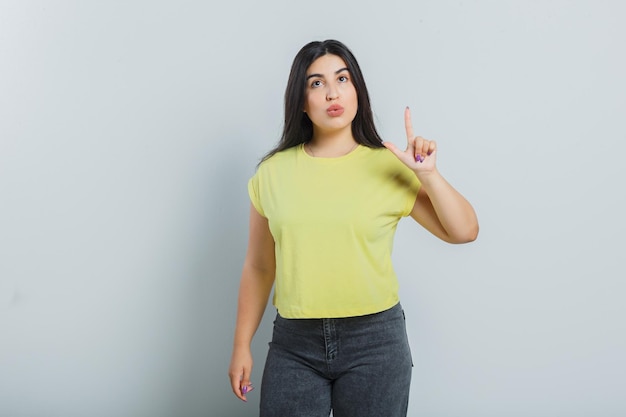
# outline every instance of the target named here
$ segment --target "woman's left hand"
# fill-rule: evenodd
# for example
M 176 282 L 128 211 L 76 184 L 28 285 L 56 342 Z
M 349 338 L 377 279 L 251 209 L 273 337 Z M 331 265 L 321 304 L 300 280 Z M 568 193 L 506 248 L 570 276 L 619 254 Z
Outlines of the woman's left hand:
M 407 107 L 404 114 L 405 120 L 405 126 L 407 138 L 407 149 L 401 152 L 392 142 L 383 142 L 383 145 L 397 156 L 404 164 L 415 172 L 417 176 L 426 175 L 436 170 L 436 142 L 424 138 L 419 136 L 414 136 L 409 108 Z

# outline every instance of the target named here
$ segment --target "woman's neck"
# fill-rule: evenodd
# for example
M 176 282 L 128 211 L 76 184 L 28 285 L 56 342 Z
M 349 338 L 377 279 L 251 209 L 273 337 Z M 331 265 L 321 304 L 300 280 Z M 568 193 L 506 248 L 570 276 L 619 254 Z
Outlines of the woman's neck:
M 345 155 L 355 149 L 358 144 L 352 135 L 351 129 L 349 132 L 344 131 L 332 133 L 327 133 L 321 134 L 318 132 L 314 132 L 313 138 L 306 143 L 305 149 L 311 156 L 320 157 L 337 157 Z
M 353 151 L 359 144 L 353 140 L 350 142 L 336 143 L 338 142 L 319 144 L 321 143 L 310 141 L 305 143 L 304 148 L 308 154 L 314 157 L 318 157 L 331 158 L 344 156 Z

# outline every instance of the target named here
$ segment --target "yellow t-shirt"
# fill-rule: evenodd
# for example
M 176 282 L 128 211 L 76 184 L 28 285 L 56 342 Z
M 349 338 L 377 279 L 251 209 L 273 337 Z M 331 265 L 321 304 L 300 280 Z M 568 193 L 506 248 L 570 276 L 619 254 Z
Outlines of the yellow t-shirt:
M 268 219 L 269 227 L 275 242 L 276 268 L 275 290 L 273 302 L 281 316 L 288 318 L 330 318 L 366 315 L 388 309 L 398 302 L 398 284 L 391 260 L 393 239 L 398 221 L 411 212 L 420 184 L 416 175 L 385 148 L 372 149 L 361 145 L 345 156 L 334 158 L 321 158 L 308 155 L 301 144 L 276 154 L 262 163 L 248 184 L 249 194 L 253 205 L 260 214 Z

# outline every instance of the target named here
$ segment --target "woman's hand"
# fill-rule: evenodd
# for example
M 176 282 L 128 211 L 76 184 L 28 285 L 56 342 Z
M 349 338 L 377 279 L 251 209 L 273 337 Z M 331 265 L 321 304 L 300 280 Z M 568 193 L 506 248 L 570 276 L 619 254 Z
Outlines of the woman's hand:
M 253 387 L 250 381 L 250 377 L 253 366 L 253 361 L 250 349 L 249 347 L 235 347 L 232 354 L 231 363 L 229 369 L 229 375 L 231 383 L 231 387 L 234 394 L 243 401 L 247 401 L 246 394 L 251 391 Z
M 418 178 L 423 175 L 427 175 L 436 170 L 436 142 L 425 139 L 419 136 L 414 136 L 409 108 L 407 107 L 404 114 L 407 139 L 407 147 L 405 151 L 400 151 L 392 142 L 383 142 L 383 145 L 392 152 L 407 166 L 415 172 Z

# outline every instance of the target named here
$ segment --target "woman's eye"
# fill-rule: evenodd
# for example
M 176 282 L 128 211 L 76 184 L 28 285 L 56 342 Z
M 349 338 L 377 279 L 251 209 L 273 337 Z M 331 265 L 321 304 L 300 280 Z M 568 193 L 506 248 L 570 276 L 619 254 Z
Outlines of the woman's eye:
M 346 82 L 348 81 L 348 77 L 346 76 L 341 76 L 338 78 L 339 82 Z
M 315 88 L 321 86 L 322 84 L 321 80 L 316 80 L 311 83 L 311 87 Z

